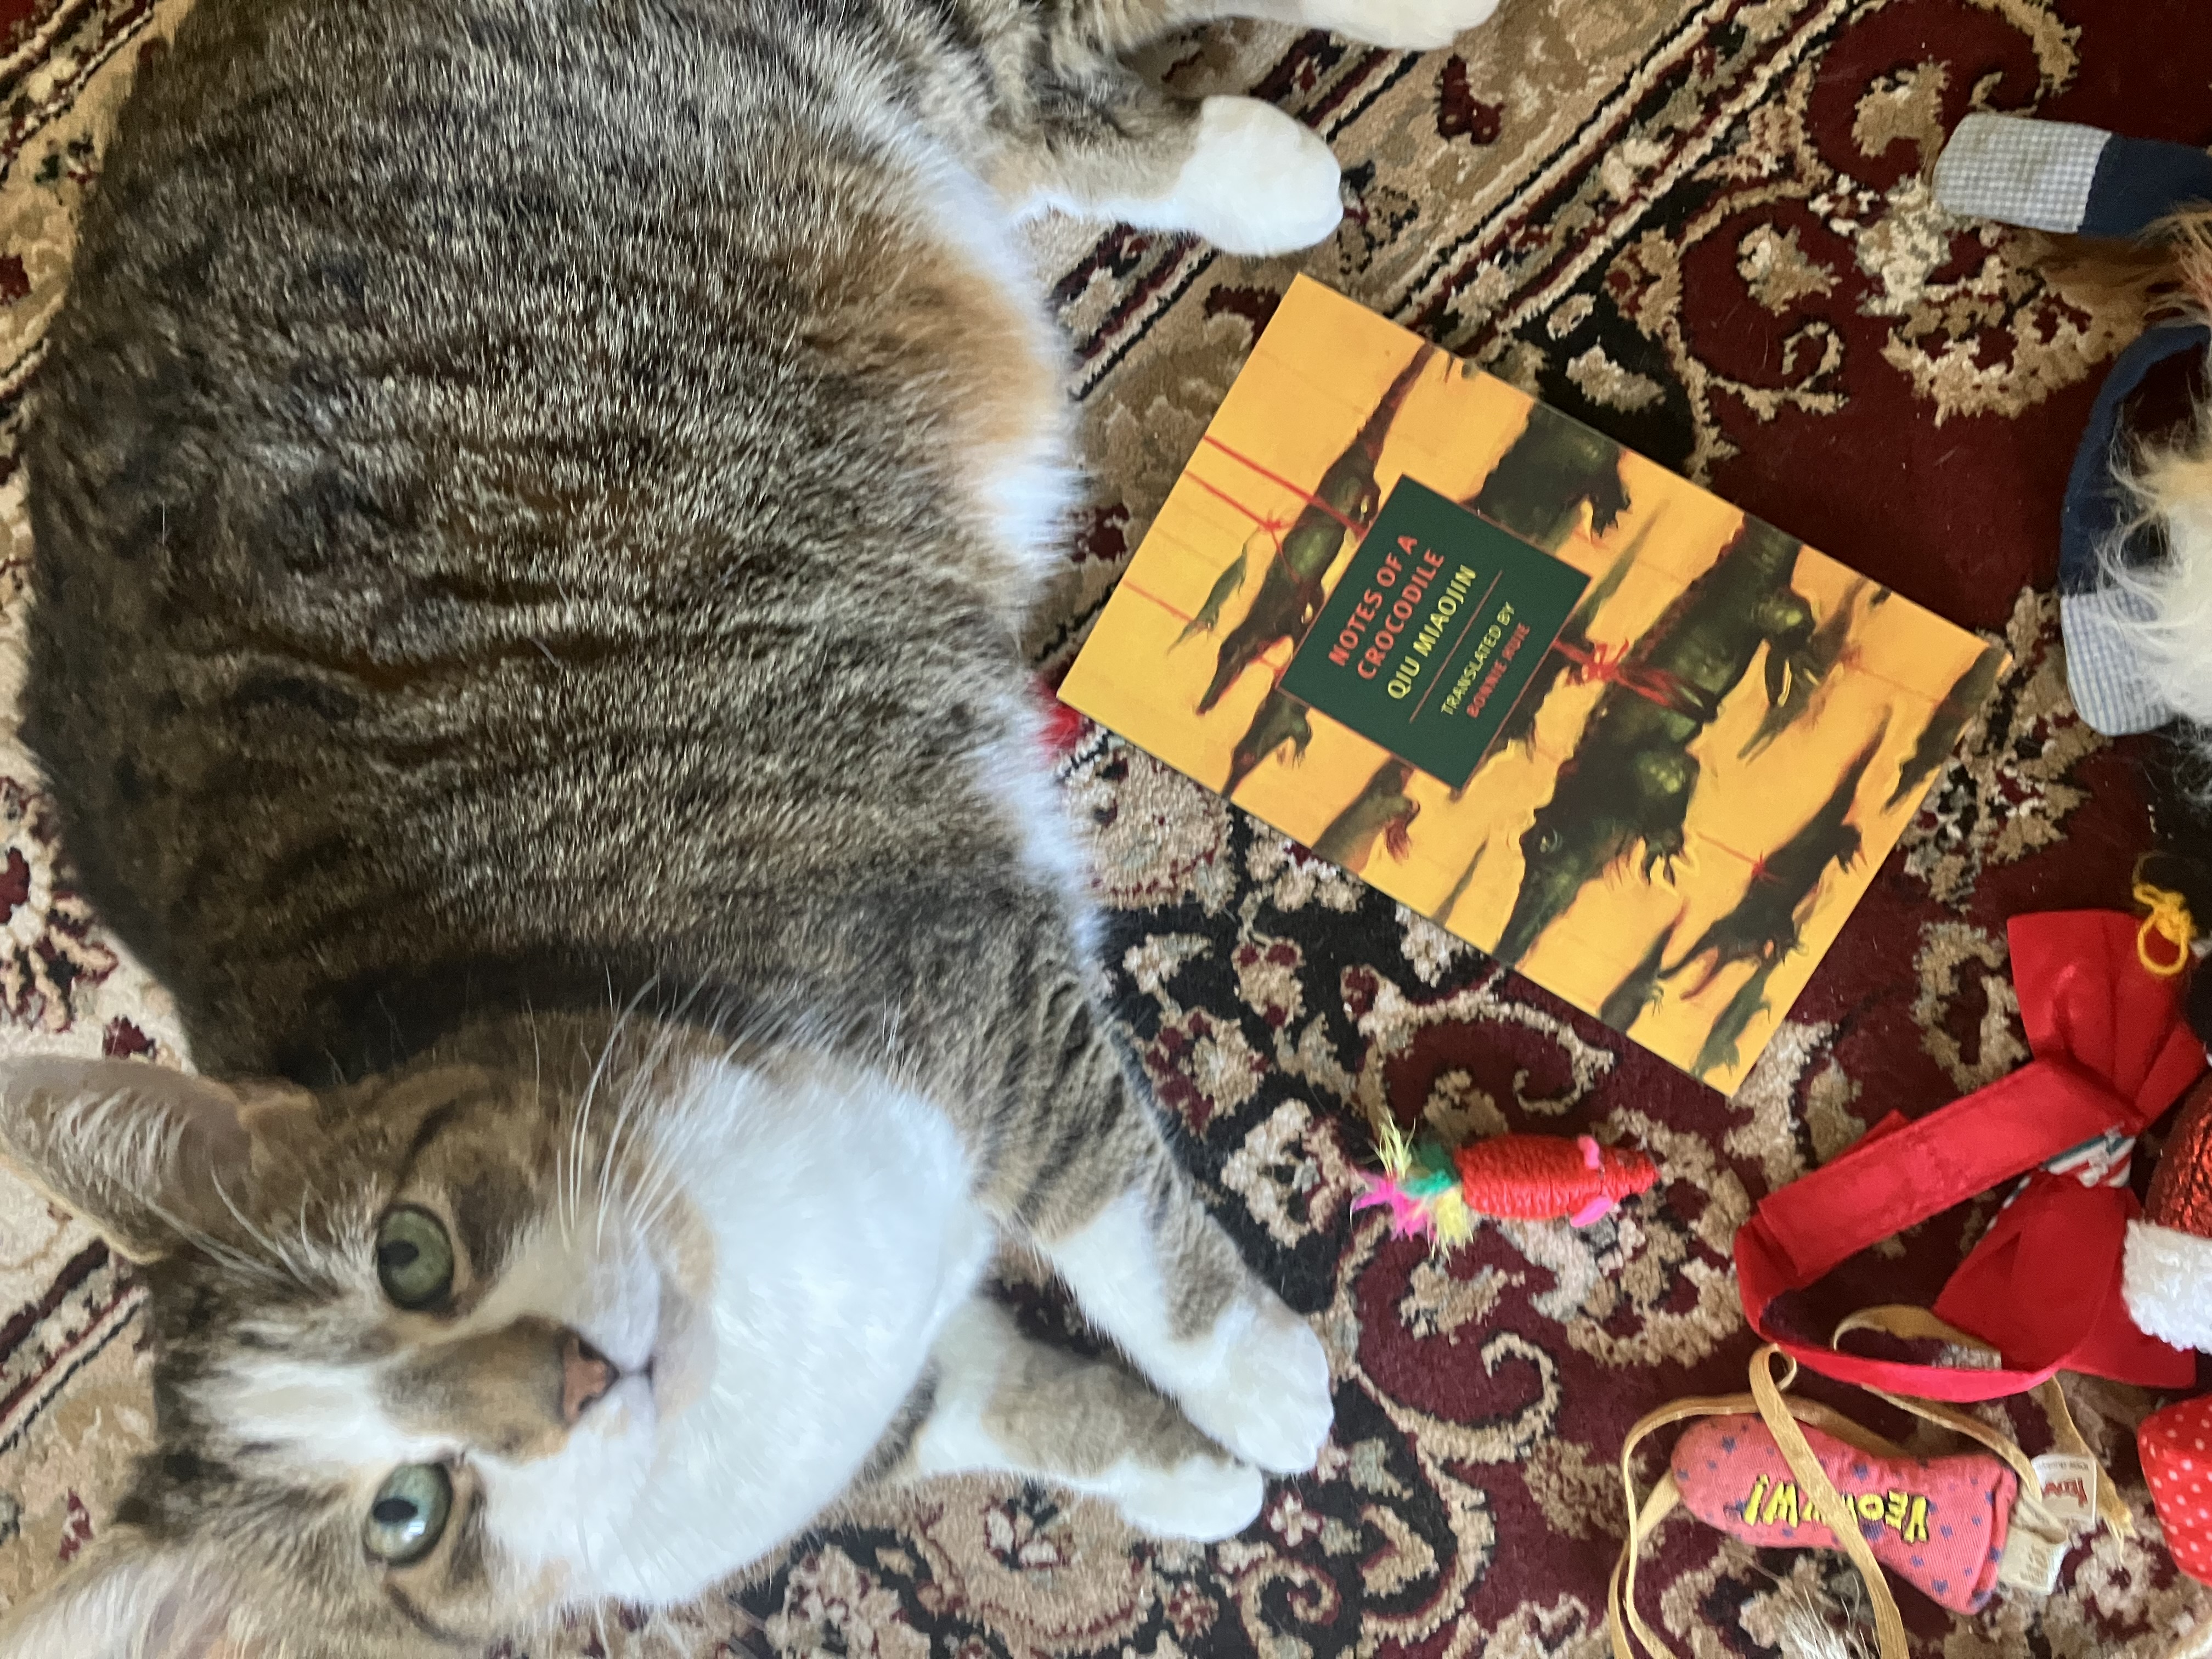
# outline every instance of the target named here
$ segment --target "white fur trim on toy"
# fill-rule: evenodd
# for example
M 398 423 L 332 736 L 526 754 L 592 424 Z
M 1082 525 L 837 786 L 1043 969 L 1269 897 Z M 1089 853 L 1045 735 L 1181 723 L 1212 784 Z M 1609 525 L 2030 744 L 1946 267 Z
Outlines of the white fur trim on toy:
M 2124 1252 L 2124 1293 L 2130 1311 L 2140 1329 L 2179 1347 L 2212 1352 L 2212 1240 L 2137 1219 L 2130 1224 Z

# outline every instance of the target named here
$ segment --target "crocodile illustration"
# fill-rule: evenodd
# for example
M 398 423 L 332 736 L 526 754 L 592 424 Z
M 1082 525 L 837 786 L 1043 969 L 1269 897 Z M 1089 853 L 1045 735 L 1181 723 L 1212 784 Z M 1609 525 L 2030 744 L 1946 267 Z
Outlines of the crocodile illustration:
M 1907 759 L 1902 763 L 1898 781 L 1885 805 L 1884 811 L 1893 811 L 1921 789 L 1949 757 L 1960 735 L 1980 711 L 1994 690 L 2008 655 L 2003 650 L 1992 645 L 1986 649 L 1954 685 L 1935 710 Z
M 1325 603 L 1324 578 L 1343 548 L 1352 525 L 1364 529 L 1380 508 L 1376 473 L 1385 437 L 1419 378 L 1441 353 L 1425 343 L 1395 379 L 1352 442 L 1324 474 L 1314 496 L 1283 537 L 1279 552 L 1270 557 L 1258 592 L 1243 619 L 1223 637 L 1211 683 L 1197 707 L 1200 715 L 1210 712 L 1242 674 L 1274 645 L 1286 640 L 1298 644 Z
M 1355 873 L 1364 870 L 1378 836 L 1383 839 L 1392 859 L 1403 860 L 1410 848 L 1409 830 L 1421 808 L 1404 793 L 1415 770 L 1408 763 L 1395 759 L 1383 763 L 1358 796 L 1335 818 L 1314 844 L 1312 850 L 1319 857 Z
M 1685 844 L 1684 822 L 1700 772 L 1690 748 L 1765 652 L 1765 687 L 1770 705 L 1785 697 L 1814 626 L 1808 605 L 1790 586 L 1802 544 L 1762 522 L 1748 520 L 1717 560 L 1632 648 L 1559 774 L 1553 793 L 1520 840 L 1524 866 L 1522 883 L 1493 955 L 1509 965 L 1520 961 L 1586 886 L 1642 847 L 1644 878 L 1663 864 L 1669 877 Z
M 1600 611 L 1617 592 L 1647 545 L 1657 522 L 1657 516 L 1645 524 L 1579 603 L 1552 649 L 1547 653 L 1500 732 L 1499 743 L 1491 752 L 1494 755 L 1509 744 L 1527 746 L 1534 742 L 1536 721 L 1543 703 L 1571 671 L 1595 662 L 1601 650 L 1593 641 L 1590 631 Z
M 1803 653 L 1804 673 L 1794 676 L 1788 695 L 1765 712 L 1759 726 L 1739 754 L 1743 760 L 1757 757 L 1794 724 L 1817 717 L 1832 689 L 1831 677 L 1846 658 L 1869 584 L 1861 579 L 1848 590 L 1832 613 L 1817 626 Z
M 1665 957 L 1688 910 L 1686 902 L 1677 911 L 1674 920 L 1659 933 L 1644 957 L 1601 1005 L 1597 1016 L 1608 1028 L 1626 1035 L 1644 1015 L 1664 1000 L 1663 984 Z
M 1563 546 L 1580 526 L 1584 506 L 1589 507 L 1592 537 L 1603 538 L 1632 504 L 1620 470 L 1625 452 L 1612 440 L 1547 405 L 1532 404 L 1527 426 L 1492 470 L 1480 490 L 1462 503 L 1520 538 L 1550 553 Z
M 1302 760 L 1314 738 L 1306 705 L 1277 689 L 1263 700 L 1252 724 L 1233 748 L 1229 775 L 1222 793 L 1232 798 L 1242 783 L 1264 760 L 1289 746 L 1291 761 Z
M 1686 994 L 1698 996 L 1730 967 L 1741 963 L 1775 965 L 1799 949 L 1802 917 L 1817 895 L 1831 863 L 1847 872 L 1857 863 L 1862 849 L 1862 832 L 1850 820 L 1858 791 L 1888 731 L 1886 719 L 1837 782 L 1826 801 L 1782 848 L 1758 864 L 1744 896 L 1730 912 L 1717 920 L 1663 975 L 1675 979 L 1700 960 L 1707 963 L 1704 976 Z
M 1771 980 L 1782 963 L 1778 960 L 1762 963 L 1731 1000 L 1717 1019 L 1690 1068 L 1693 1075 L 1703 1078 L 1723 1067 L 1732 1068 L 1740 1063 L 1740 1042 L 1755 1018 L 1771 1011 L 1767 993 Z
M 1449 926 L 1453 914 L 1472 883 L 1490 848 L 1491 841 L 1486 837 L 1479 846 L 1462 875 L 1437 908 L 1431 913 L 1431 919 L 1441 926 Z
M 1211 634 L 1217 627 L 1223 611 L 1229 599 L 1240 591 L 1247 580 L 1254 539 L 1266 541 L 1265 532 L 1255 532 L 1216 581 L 1198 612 L 1185 625 L 1170 647 L 1171 652 L 1200 633 Z M 1272 545 L 1267 550 L 1272 556 Z

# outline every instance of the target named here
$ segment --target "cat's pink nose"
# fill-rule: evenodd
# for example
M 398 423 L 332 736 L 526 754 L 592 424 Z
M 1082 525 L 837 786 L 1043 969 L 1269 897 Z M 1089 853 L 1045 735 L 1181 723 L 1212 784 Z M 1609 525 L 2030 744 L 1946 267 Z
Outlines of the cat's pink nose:
M 578 1334 L 571 1330 L 565 1333 L 561 1340 L 562 1383 L 562 1410 L 564 1423 L 572 1428 L 588 1407 L 609 1393 L 617 1377 L 617 1367 Z

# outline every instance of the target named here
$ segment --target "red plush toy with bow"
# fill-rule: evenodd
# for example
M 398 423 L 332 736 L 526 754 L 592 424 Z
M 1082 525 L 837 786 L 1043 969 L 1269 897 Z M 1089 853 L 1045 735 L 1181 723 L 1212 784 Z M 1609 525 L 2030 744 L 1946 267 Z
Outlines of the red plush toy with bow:
M 1785 1291 L 1806 1287 L 1856 1251 L 1996 1185 L 2025 1176 L 1936 1304 L 1938 1317 L 2002 1352 L 2002 1369 L 1970 1370 L 1880 1360 L 1792 1340 L 1780 1345 L 1812 1369 L 1893 1394 L 1968 1401 L 2023 1393 L 2063 1369 L 2171 1391 L 2195 1386 L 2197 1350 L 2212 1351 L 2212 1092 L 2203 1043 L 2183 1018 L 2187 946 L 2177 961 L 2148 949 L 2134 919 L 2103 912 L 2018 917 L 2009 928 L 2016 988 L 2034 1059 L 2026 1067 L 1911 1123 L 1893 1115 L 1826 1167 L 1768 1197 L 1738 1237 L 1736 1251 L 1745 1306 L 1754 1328 L 1771 1337 L 1771 1304 Z M 2172 1553 L 2184 1571 L 2212 1583 L 2212 1401 L 2198 1399 L 2153 1415 L 2138 1431 L 2139 1449 Z M 2136 1141 L 2187 1093 L 2143 1206 L 2128 1185 Z
M 1736 1255 L 1746 1310 L 1755 1329 L 1811 1368 L 1863 1386 L 1923 1398 L 1972 1401 L 2027 1392 L 2063 1369 L 2168 1390 L 2194 1386 L 2195 1356 L 2139 1326 L 2124 1293 L 2123 1257 L 2141 1210 L 2127 1184 L 2135 1137 L 2153 1126 L 2206 1070 L 2205 1048 L 2184 1019 L 2184 982 L 2145 965 L 2135 919 L 2112 911 L 2020 916 L 2008 928 L 2017 994 L 2033 1058 L 2028 1065 L 1963 1099 L 1911 1122 L 1893 1115 L 1829 1164 L 1768 1197 L 1737 1237 Z M 1771 1306 L 1784 1292 L 1808 1286 L 1852 1255 L 1966 1200 L 2027 1177 L 1936 1304 L 1936 1315 L 2003 1353 L 2002 1369 L 1966 1370 L 1874 1359 L 1790 1339 L 1773 1327 Z
M 2177 1346 L 2212 1352 L 2212 1080 L 2194 1090 L 2171 1133 L 2151 1183 L 2142 1216 L 2130 1225 L 2125 1253 L 2125 1291 L 2129 1308 L 2140 1327 Z M 2212 1584 L 2212 1397 L 2201 1397 L 2168 1408 L 2147 1419 L 2138 1431 L 2138 1449 L 2172 1555 L 2184 1572 Z
M 2127 1304 L 2138 1326 L 2178 1346 L 2212 1352 L 2212 1081 L 2197 1086 L 2174 1126 L 2151 1184 L 2142 1217 L 2130 1224 L 2125 1249 L 2124 1283 Z

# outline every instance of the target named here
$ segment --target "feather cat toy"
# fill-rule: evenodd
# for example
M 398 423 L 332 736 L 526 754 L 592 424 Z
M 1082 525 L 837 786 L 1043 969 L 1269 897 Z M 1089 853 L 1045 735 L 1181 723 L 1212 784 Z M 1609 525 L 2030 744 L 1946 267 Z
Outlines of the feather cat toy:
M 1471 1240 L 1477 1219 L 1565 1220 L 1585 1227 L 1613 1211 L 1623 1199 L 1645 1192 L 1656 1183 L 1660 1173 L 1650 1158 L 1638 1151 L 1601 1146 L 1595 1139 L 1510 1134 L 1450 1149 L 1427 1137 L 1414 1141 L 1397 1123 L 1385 1118 L 1376 1126 L 1382 1171 L 1362 1174 L 1367 1189 L 1352 1208 L 1388 1208 L 1395 1237 L 1427 1237 L 1440 1249 L 1453 1249 Z

